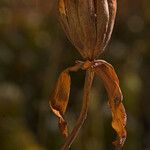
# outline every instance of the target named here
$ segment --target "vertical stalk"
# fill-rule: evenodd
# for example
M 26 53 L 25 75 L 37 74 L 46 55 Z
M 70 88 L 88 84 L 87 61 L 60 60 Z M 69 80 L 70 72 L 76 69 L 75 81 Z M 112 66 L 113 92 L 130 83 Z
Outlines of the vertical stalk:
M 68 150 L 73 142 L 77 136 L 79 132 L 79 131 L 83 124 L 87 116 L 88 109 L 89 105 L 89 98 L 91 89 L 94 76 L 94 72 L 93 72 L 92 68 L 89 68 L 86 72 L 84 87 L 83 99 L 81 111 L 78 119 L 76 124 L 71 133 L 66 140 L 65 144 L 62 146 L 61 150 Z

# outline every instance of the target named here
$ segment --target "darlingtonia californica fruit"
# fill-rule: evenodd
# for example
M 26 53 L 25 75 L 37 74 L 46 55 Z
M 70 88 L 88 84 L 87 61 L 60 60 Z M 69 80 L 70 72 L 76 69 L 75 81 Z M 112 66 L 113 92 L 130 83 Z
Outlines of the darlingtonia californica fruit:
M 119 84 L 119 80 L 112 65 L 105 61 L 97 59 L 100 54 L 104 51 L 110 39 L 112 32 L 114 24 L 116 13 L 116 0 L 58 0 L 58 7 L 59 19 L 62 26 L 68 38 L 71 42 L 76 48 L 83 57 L 83 61 L 76 61 L 75 65 L 67 68 L 61 73 L 59 77 L 55 87 L 51 95 L 49 103 L 51 108 L 53 112 L 58 118 L 59 125 L 61 132 L 66 139 L 66 143 L 62 146 L 62 150 L 68 150 L 78 133 L 82 125 L 86 118 L 88 110 L 89 104 L 89 96 L 93 80 L 95 75 L 99 77 L 103 82 L 108 94 L 108 100 L 112 115 L 112 126 L 117 134 L 117 140 L 113 142 L 114 145 L 119 146 L 123 146 L 126 138 L 126 132 L 125 128 L 126 124 L 126 115 L 124 107 L 122 103 L 123 96 Z M 85 82 L 84 86 L 83 101 L 81 110 L 80 115 L 77 121 L 75 126 L 70 134 L 68 134 L 67 123 L 64 118 L 69 98 L 71 81 L 70 72 L 75 72 L 81 69 L 82 70 L 86 70 Z

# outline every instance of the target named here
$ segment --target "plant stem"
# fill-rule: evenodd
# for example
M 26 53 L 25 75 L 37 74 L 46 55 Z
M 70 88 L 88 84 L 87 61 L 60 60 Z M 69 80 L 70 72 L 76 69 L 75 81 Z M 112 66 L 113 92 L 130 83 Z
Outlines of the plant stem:
M 73 142 L 77 136 L 79 132 L 79 131 L 83 124 L 87 116 L 88 109 L 89 105 L 89 101 L 90 93 L 91 89 L 94 76 L 94 72 L 93 72 L 92 68 L 89 68 L 86 72 L 84 87 L 83 99 L 82 106 L 79 118 L 78 119 L 76 124 L 71 133 L 66 140 L 65 144 L 62 146 L 61 150 L 68 150 Z

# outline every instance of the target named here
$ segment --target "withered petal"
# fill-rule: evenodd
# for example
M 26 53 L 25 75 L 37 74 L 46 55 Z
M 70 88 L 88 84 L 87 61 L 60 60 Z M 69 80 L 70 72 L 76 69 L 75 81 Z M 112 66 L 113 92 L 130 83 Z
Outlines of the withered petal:
M 110 109 L 111 107 L 112 117 L 112 126 L 117 133 L 118 135 L 118 139 L 114 142 L 112 143 L 115 144 L 117 146 L 123 146 L 124 143 L 126 138 L 126 132 L 125 128 L 126 124 L 126 119 L 127 119 L 125 110 L 123 105 L 122 102 L 123 97 L 122 94 L 121 90 L 119 86 L 119 81 L 114 69 L 113 68 L 111 65 L 104 61 L 100 61 L 99 59 L 99 65 L 96 65 L 98 66 L 94 68 L 95 74 L 99 76 L 102 80 L 106 89 L 108 94 L 109 103 Z
M 64 118 L 63 117 L 63 116 L 66 111 L 66 110 L 68 103 L 70 91 L 71 80 L 70 77 L 68 70 L 66 70 L 62 72 L 59 77 L 54 90 L 50 98 L 49 104 L 50 102 L 50 107 L 54 114 L 58 117 L 59 121 L 59 125 L 61 132 L 64 137 L 67 137 L 68 136 L 67 125 L 67 124 Z
M 64 118 L 64 114 L 65 114 L 68 103 L 70 92 L 71 81 L 70 72 L 75 72 L 82 68 L 83 64 L 81 63 L 77 63 L 73 66 L 69 67 L 63 71 L 62 72 L 59 77 L 56 84 L 54 89 L 50 97 L 49 103 L 50 107 L 53 112 L 58 118 L 58 122 L 60 130 L 62 134 L 65 138 L 68 136 L 68 132 L 67 123 Z

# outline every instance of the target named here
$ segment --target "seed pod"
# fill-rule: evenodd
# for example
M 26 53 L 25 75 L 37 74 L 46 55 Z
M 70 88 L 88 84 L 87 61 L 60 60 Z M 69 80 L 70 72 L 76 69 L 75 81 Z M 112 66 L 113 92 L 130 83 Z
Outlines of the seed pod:
M 58 5 L 59 15 L 60 21 L 67 36 L 72 43 L 78 50 L 84 59 L 94 59 L 98 57 L 104 50 L 111 36 L 111 34 L 113 29 L 116 13 L 116 0 L 59 0 Z
M 119 84 L 119 80 L 115 71 L 112 65 L 103 60 L 97 60 L 96 58 L 103 52 L 109 41 L 111 36 L 114 24 L 116 13 L 116 0 L 58 0 L 58 9 L 60 21 L 65 32 L 67 36 L 72 43 L 78 50 L 82 56 L 86 61 L 76 61 L 75 65 L 64 70 L 60 75 L 55 88 L 51 96 L 50 101 L 50 106 L 54 114 L 58 117 L 59 121 L 59 126 L 62 133 L 67 138 L 65 143 L 62 148 L 62 150 L 68 150 L 76 137 L 78 133 L 86 118 L 88 110 L 89 104 L 89 96 L 93 80 L 95 75 L 99 77 L 103 82 L 105 87 L 108 94 L 109 105 L 111 109 L 112 115 L 112 126 L 118 135 L 117 140 L 112 143 L 118 147 L 122 147 L 126 139 L 126 122 L 127 118 L 126 114 L 125 109 L 122 102 L 123 96 Z M 69 135 L 67 128 L 67 123 L 64 118 L 65 113 L 67 106 L 69 98 L 70 89 L 71 81 L 70 72 L 75 72 L 79 70 L 79 69 L 86 70 L 86 74 L 84 88 L 83 97 L 83 101 L 80 114 L 78 119 L 71 133 Z

